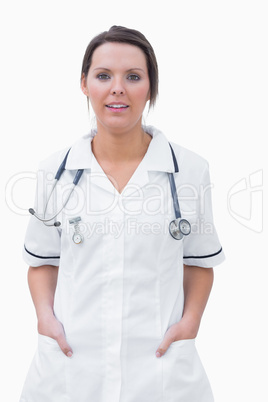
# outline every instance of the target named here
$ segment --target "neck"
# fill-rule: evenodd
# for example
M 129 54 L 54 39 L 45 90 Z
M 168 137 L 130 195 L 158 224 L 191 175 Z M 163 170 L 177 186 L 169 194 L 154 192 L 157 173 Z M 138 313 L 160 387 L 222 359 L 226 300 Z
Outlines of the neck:
M 97 132 L 92 141 L 92 150 L 94 154 L 98 159 L 111 163 L 115 163 L 134 161 L 143 157 L 147 150 L 152 137 L 143 130 L 141 125 L 130 130 L 122 132 L 106 130 L 104 127 L 98 127 Z

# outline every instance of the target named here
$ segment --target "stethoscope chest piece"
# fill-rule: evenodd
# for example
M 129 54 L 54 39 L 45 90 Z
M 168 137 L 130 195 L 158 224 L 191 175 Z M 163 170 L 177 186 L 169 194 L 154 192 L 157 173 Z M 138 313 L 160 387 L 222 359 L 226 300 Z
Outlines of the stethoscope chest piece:
M 185 219 L 178 218 L 176 219 L 171 221 L 169 225 L 169 231 L 172 237 L 177 240 L 180 240 L 185 236 L 189 235 L 191 231 L 191 226 L 189 222 Z
M 172 196 L 175 215 L 176 219 L 170 222 L 169 226 L 169 230 L 170 234 L 173 238 L 177 240 L 181 240 L 185 236 L 189 235 L 191 231 L 191 225 L 186 219 L 182 219 L 180 209 L 177 193 L 175 181 L 173 172 L 167 172 L 168 174 Z M 39 220 L 43 222 L 47 226 L 53 226 L 57 227 L 62 224 L 58 221 L 51 223 L 57 216 L 66 206 L 75 188 L 78 184 L 83 174 L 84 169 L 78 169 L 73 180 L 73 184 L 67 198 L 63 204 L 62 208 L 51 218 L 46 218 L 46 213 L 49 201 L 52 195 L 57 183 L 64 171 L 70 149 L 69 149 L 64 159 L 59 167 L 54 179 L 54 184 L 52 188 L 49 196 L 46 202 L 44 210 L 43 217 L 38 216 L 38 214 L 30 207 L 29 212 Z M 79 223 L 81 221 L 81 217 L 79 216 L 69 220 L 69 224 L 74 225 L 74 232 L 72 239 L 75 244 L 80 244 L 83 242 L 84 238 L 80 230 Z M 172 155 L 174 166 L 174 173 L 178 173 L 179 170 L 176 157 L 172 147 L 170 143 L 169 143 Z

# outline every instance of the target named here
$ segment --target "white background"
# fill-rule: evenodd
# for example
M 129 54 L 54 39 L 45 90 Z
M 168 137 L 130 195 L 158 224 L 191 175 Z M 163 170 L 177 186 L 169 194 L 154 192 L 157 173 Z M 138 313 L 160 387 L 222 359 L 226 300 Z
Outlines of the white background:
M 268 65 L 267 52 L 268 23 L 267 2 L 258 0 L 186 1 L 118 1 L 48 0 L 44 2 L 29 0 L 17 1 L 2 2 L 0 13 L 1 47 L 1 181 L 2 185 L 1 210 L 1 247 L 3 255 L 0 286 L 1 326 L 1 366 L 2 380 L 0 400 L 18 401 L 25 377 L 36 347 L 36 318 L 27 285 L 27 267 L 21 258 L 21 254 L 28 217 L 26 209 L 33 205 L 34 180 L 20 180 L 11 188 L 13 176 L 35 171 L 40 161 L 50 154 L 71 144 L 78 138 L 89 131 L 90 123 L 87 112 L 86 99 L 79 88 L 80 70 L 85 48 L 92 37 L 114 25 L 122 25 L 142 31 L 154 47 L 158 60 L 160 72 L 160 96 L 155 109 L 146 118 L 146 123 L 159 127 L 170 140 L 189 148 L 205 157 L 210 162 L 215 222 L 227 259 L 221 266 L 215 268 L 215 283 L 203 320 L 197 342 L 199 352 L 213 387 L 216 402 L 268 402 L 267 375 L 267 340 L 268 336 L 267 313 L 267 226 L 263 209 L 268 200 L 264 190 L 267 177 L 267 146 L 264 141 L 267 134 Z M 7 184 L 7 201 L 3 198 Z

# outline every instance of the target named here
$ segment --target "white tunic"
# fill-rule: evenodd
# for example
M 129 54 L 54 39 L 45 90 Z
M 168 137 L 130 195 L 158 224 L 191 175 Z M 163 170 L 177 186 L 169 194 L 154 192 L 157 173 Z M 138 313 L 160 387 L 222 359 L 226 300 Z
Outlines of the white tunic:
M 51 265 L 59 266 L 58 282 L 55 295 L 54 312 L 64 327 L 67 339 L 73 350 L 72 359 L 65 356 L 54 339 L 38 334 L 38 347 L 23 388 L 20 402 L 213 402 L 213 397 L 208 380 L 197 353 L 194 339 L 173 342 L 163 357 L 157 358 L 155 353 L 169 327 L 181 319 L 184 301 L 183 288 L 183 263 L 203 267 L 212 267 L 222 262 L 224 257 L 213 223 L 208 163 L 198 155 L 172 142 L 180 171 L 174 175 L 182 216 L 191 222 L 193 232 L 182 240 L 176 240 L 169 234 L 169 222 L 175 219 L 172 198 L 167 172 L 174 172 L 174 165 L 168 140 L 163 133 L 151 126 L 143 126 L 144 130 L 152 136 L 147 152 L 121 194 L 117 191 L 96 160 L 91 149 L 91 142 L 96 130 L 81 138 L 72 146 L 67 160 L 66 169 L 57 185 L 48 207 L 47 216 L 53 216 L 64 204 L 77 169 L 84 169 L 84 174 L 66 206 L 56 219 L 62 223 L 60 227 L 48 227 L 34 217 L 30 218 L 25 240 L 24 259 L 30 266 Z M 56 153 L 42 163 L 39 170 L 35 210 L 42 215 L 46 201 L 51 189 L 52 180 L 66 153 L 66 149 Z M 73 242 L 74 226 L 69 220 L 77 217 L 81 218 L 78 229 L 85 239 L 80 245 Z

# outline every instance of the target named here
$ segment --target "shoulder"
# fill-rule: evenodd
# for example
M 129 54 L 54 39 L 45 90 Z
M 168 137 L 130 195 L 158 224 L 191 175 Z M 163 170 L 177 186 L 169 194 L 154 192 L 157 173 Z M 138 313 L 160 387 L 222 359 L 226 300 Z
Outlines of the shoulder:
M 190 173 L 203 171 L 207 169 L 209 169 L 209 164 L 207 160 L 202 156 L 178 144 L 171 141 L 169 141 L 174 151 L 179 166 L 179 170 L 183 173 L 189 172 Z
M 205 158 L 198 154 L 186 148 L 175 142 L 169 141 L 168 134 L 169 133 L 165 133 L 154 126 L 151 125 L 147 126 L 143 126 L 144 130 L 155 137 L 159 138 L 158 143 L 166 148 L 164 149 L 170 148 L 165 144 L 169 143 L 171 146 L 175 154 L 179 167 L 179 171 L 190 170 L 200 170 L 204 169 L 208 167 L 208 162 Z
M 68 145 L 61 149 L 56 151 L 40 161 L 38 169 L 39 171 L 56 172 L 63 161 L 68 152 L 71 148 L 83 148 L 83 144 L 87 142 L 90 137 L 90 133 L 82 136 L 76 141 L 72 144 Z
M 40 171 L 49 171 L 51 172 L 56 171 L 59 166 L 63 160 L 68 151 L 70 147 L 66 147 L 60 150 L 56 151 L 48 156 L 44 159 L 40 161 L 38 169 Z
M 190 185 L 196 188 L 205 183 L 209 183 L 209 163 L 205 158 L 198 154 L 192 151 L 173 142 L 170 143 L 173 149 L 178 162 L 179 172 L 178 174 L 175 174 L 175 179 L 178 184 L 183 185 Z

